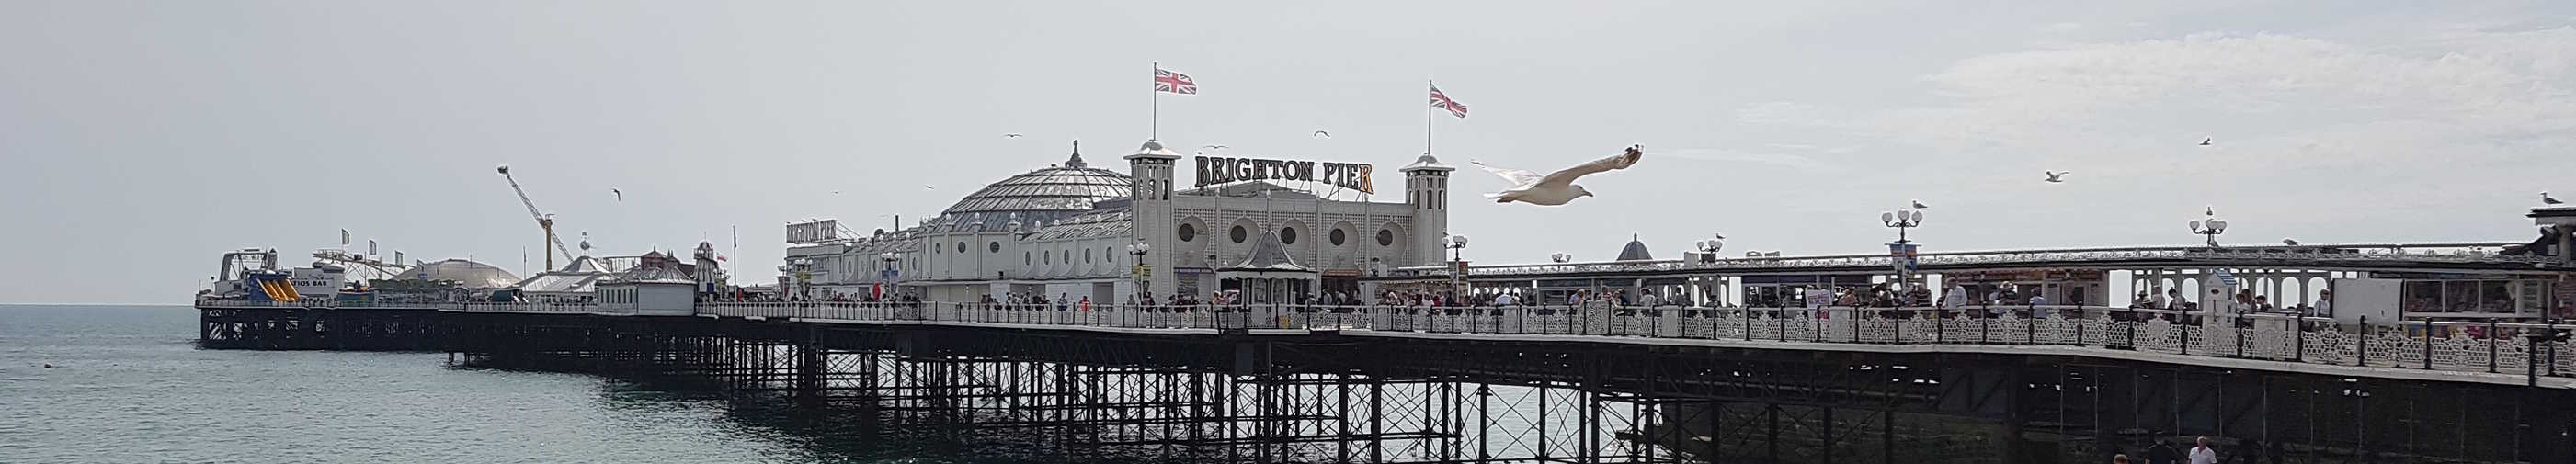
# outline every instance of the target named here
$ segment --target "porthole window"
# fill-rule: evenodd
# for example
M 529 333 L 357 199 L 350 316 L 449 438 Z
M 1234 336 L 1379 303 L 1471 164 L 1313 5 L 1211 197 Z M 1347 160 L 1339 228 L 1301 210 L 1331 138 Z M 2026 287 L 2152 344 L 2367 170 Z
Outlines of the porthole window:
M 1034 263 L 1031 252 L 1024 251 L 1024 265 L 1029 265 Z
M 1183 224 L 1178 227 L 1177 234 L 1179 240 L 1185 242 L 1193 241 L 1197 232 L 1195 228 L 1189 224 Z
M 997 240 L 988 244 L 988 248 L 989 252 L 998 253 L 1000 246 Z
M 1247 229 L 1241 226 L 1233 226 L 1229 232 L 1229 237 L 1233 243 L 1242 243 L 1247 239 L 1248 233 Z
M 961 241 L 956 243 L 956 252 L 963 253 L 967 252 L 967 246 L 966 242 Z
M 1298 237 L 1297 230 L 1292 227 L 1283 227 L 1278 234 L 1283 244 L 1292 245 L 1296 243 Z
M 1346 230 L 1336 228 L 1328 232 L 1329 244 L 1336 246 L 1340 246 L 1346 243 Z
M 1382 246 L 1392 246 L 1395 240 L 1395 235 L 1390 229 L 1381 229 L 1381 231 L 1377 233 L 1377 242 Z

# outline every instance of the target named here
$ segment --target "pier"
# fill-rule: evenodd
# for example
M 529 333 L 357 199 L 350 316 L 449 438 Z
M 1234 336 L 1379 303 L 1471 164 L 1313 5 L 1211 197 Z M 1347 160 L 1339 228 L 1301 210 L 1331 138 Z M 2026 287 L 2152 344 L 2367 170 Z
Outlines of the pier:
M 1011 305 L 819 303 L 699 303 L 687 315 L 653 316 L 595 305 L 459 304 L 358 308 L 202 301 L 207 347 L 280 349 L 434 349 L 470 366 L 578 372 L 791 400 L 801 408 L 874 418 L 888 428 L 942 437 L 1011 440 L 1072 456 L 1243 462 L 2096 462 L 2116 449 L 2133 453 L 2154 436 L 2212 436 L 2246 462 L 2570 462 L 2575 459 L 2576 355 L 2562 338 L 2500 335 L 2557 333 L 2555 327 L 2489 322 L 2477 335 L 2438 328 L 2461 323 L 2401 321 L 2355 325 L 2302 317 L 2223 326 L 2177 324 L 2162 310 L 2066 306 L 2029 307 L 2006 313 L 1915 308 L 1645 308 L 1558 305 L 1493 308 L 1274 305 L 1188 308 L 1102 305 L 1089 311 Z

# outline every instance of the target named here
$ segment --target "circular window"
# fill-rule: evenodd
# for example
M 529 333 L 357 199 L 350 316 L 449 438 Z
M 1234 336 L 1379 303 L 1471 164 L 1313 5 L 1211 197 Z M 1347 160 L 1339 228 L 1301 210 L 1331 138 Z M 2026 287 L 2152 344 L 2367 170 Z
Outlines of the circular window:
M 1235 243 L 1241 243 L 1245 241 L 1248 233 L 1247 229 L 1241 226 L 1235 226 L 1230 229 L 1229 234 L 1231 241 Z
M 1346 230 L 1336 228 L 1328 232 L 1328 238 L 1331 245 L 1338 246 L 1345 244 L 1346 240 Z
M 1292 227 L 1283 227 L 1278 234 L 1283 244 L 1292 245 L 1296 243 L 1297 239 L 1297 230 Z
M 956 251 L 962 253 L 967 252 L 967 246 L 966 242 L 961 241 L 956 243 Z
M 997 241 L 988 243 L 988 248 L 989 252 L 999 253 L 998 252 L 1000 249 L 1000 244 Z
M 1197 232 L 1194 226 L 1187 224 L 1183 224 L 1178 227 L 1177 233 L 1178 239 L 1184 242 L 1188 242 L 1193 240 Z
M 1386 229 L 1381 229 L 1381 231 L 1377 233 L 1377 242 L 1382 246 L 1392 246 L 1396 238 L 1394 233 L 1390 230 Z

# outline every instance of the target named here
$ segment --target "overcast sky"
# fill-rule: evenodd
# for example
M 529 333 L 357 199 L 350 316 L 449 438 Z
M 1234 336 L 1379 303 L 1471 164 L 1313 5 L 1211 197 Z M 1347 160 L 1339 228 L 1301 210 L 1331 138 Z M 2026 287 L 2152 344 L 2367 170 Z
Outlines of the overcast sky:
M 1163 98 L 1161 138 L 1178 148 L 1225 143 L 1235 156 L 1372 163 L 1389 172 L 1422 152 L 1425 78 L 1474 110 L 1467 120 L 1438 116 L 1438 157 L 1547 171 L 1646 144 L 1643 164 L 1583 181 L 1597 195 L 1556 209 L 1473 201 L 1503 182 L 1467 167 L 1455 176 L 1452 231 L 1476 238 L 1466 257 L 1481 263 L 1540 262 L 1552 251 L 1606 260 L 1635 232 L 1669 258 L 1713 231 L 1728 234 L 1728 249 L 1808 254 L 1884 251 L 1878 213 L 1917 198 L 1933 206 L 1917 235 L 1926 251 L 2196 243 L 2184 224 L 2215 204 L 2236 242 L 2529 240 L 2536 192 L 2556 188 L 2574 199 L 2576 4 L 2541 2 L 1887 2 L 1762 2 L 1295 2 L 1255 10 L 1205 2 L 169 2 L 0 0 L 0 241 L 15 250 L 0 274 L 0 303 L 178 303 L 203 285 L 225 249 L 274 246 L 296 264 L 347 229 L 418 258 L 470 257 L 515 271 L 542 258 L 541 236 L 493 167 L 507 162 L 570 242 L 586 230 L 605 252 L 630 253 L 727 241 L 736 224 L 749 276 L 766 279 L 782 253 L 784 221 L 835 216 L 858 228 L 930 215 L 987 182 L 1064 160 L 1070 139 L 1084 140 L 1088 161 L 1116 169 L 1148 130 L 1150 62 L 1195 76 L 1203 94 Z M 2073 171 L 2064 185 L 2041 183 L 2041 170 Z M 1401 180 L 1381 175 L 1380 191 L 1401 190 Z

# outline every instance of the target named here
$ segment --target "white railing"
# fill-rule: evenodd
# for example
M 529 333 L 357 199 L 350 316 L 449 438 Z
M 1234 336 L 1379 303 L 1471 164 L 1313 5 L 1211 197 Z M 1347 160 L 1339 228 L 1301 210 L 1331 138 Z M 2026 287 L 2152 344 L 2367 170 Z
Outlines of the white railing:
M 2576 375 L 2576 348 L 2547 336 L 2576 329 L 2571 325 L 2469 321 L 2412 320 L 2342 324 L 2327 318 L 2264 314 L 2224 315 L 2166 310 L 2064 306 L 1936 308 L 1748 308 L 1565 306 L 1450 307 L 1279 305 L 1251 306 L 1111 306 L 915 303 L 768 302 L 696 304 L 697 316 L 801 320 L 813 322 L 941 322 L 1144 329 L 1239 330 L 1331 330 L 1482 335 L 1566 335 L 1795 344 L 2050 346 L 2168 355 L 2201 356 L 2382 369 L 2490 373 L 2562 377 Z M 591 304 L 467 303 L 438 305 L 445 311 L 633 315 L 633 309 L 608 309 Z

